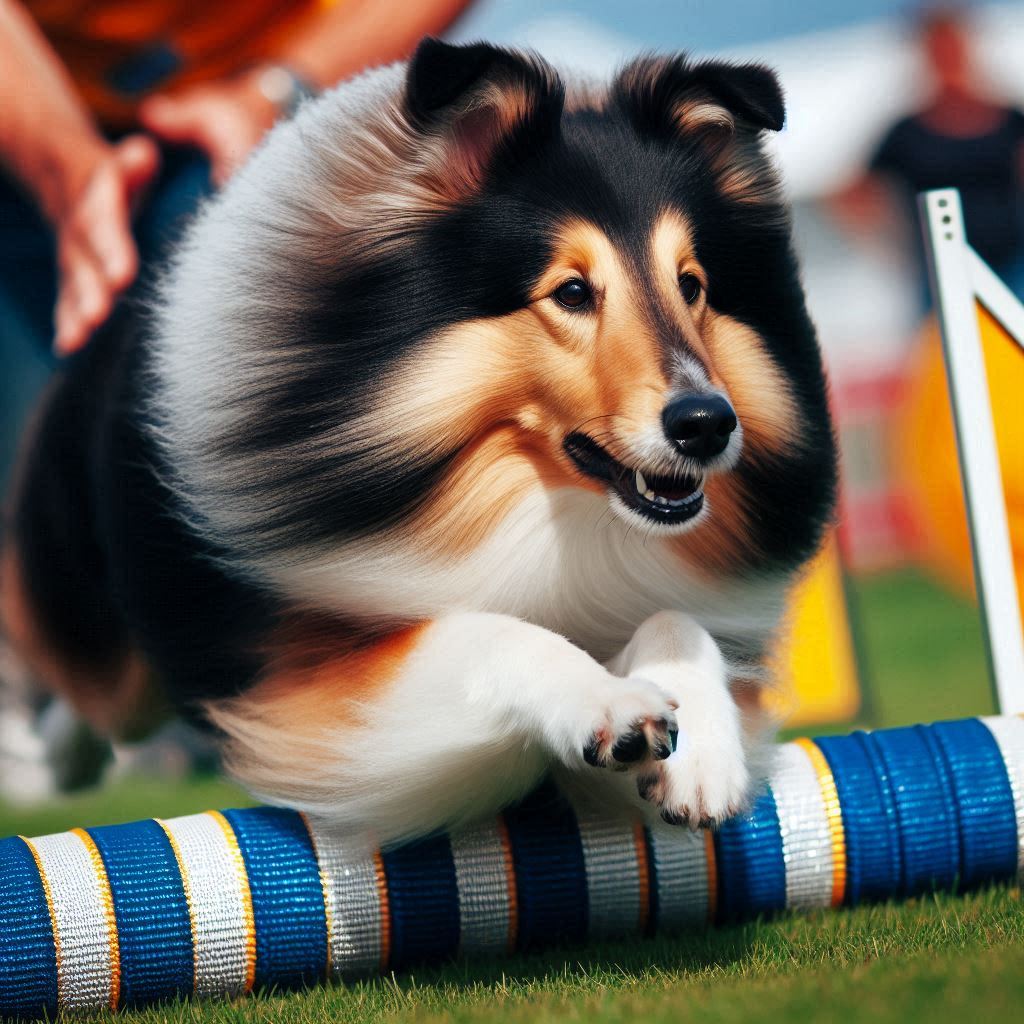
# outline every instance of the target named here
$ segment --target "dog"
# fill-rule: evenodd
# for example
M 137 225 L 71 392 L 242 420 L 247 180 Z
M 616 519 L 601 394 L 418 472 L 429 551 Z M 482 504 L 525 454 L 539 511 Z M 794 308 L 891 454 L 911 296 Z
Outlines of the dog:
M 368 72 L 313 101 L 280 126 L 189 228 L 147 316 L 124 310 L 56 379 L 35 422 L 11 500 L 1 584 L 4 629 L 37 676 L 104 735 L 139 736 L 173 710 L 205 721 L 217 734 L 228 771 L 254 794 L 391 842 L 467 822 L 520 798 L 549 773 L 599 800 L 691 826 L 714 824 L 745 807 L 755 789 L 767 741 L 764 667 L 791 584 L 819 544 L 833 511 L 837 463 L 820 352 L 802 293 L 786 204 L 763 138 L 784 125 L 783 97 L 773 72 L 759 65 L 641 56 L 602 87 L 561 77 L 543 58 L 485 44 L 454 46 L 427 38 L 408 62 Z

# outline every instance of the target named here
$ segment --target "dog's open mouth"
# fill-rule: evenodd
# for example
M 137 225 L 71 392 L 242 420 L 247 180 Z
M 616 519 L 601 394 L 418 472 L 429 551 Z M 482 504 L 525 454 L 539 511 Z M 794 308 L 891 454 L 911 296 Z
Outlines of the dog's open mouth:
M 564 450 L 583 473 L 608 485 L 628 508 L 655 522 L 665 524 L 679 524 L 691 519 L 701 511 L 704 503 L 703 476 L 680 475 L 672 476 L 656 475 L 626 466 L 618 461 L 604 448 L 585 434 L 571 433 L 564 441 Z

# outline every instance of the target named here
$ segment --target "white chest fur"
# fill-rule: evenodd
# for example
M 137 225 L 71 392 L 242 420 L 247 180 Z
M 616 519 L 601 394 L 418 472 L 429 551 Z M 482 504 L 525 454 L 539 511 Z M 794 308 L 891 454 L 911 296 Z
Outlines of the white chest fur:
M 435 555 L 407 535 L 350 544 L 340 549 L 294 552 L 269 566 L 266 562 L 251 567 L 291 595 L 324 607 L 372 617 L 429 618 L 451 611 L 486 611 L 511 615 L 558 632 L 602 661 L 626 644 L 638 625 L 654 612 L 669 609 L 688 613 L 716 636 L 758 643 L 776 628 L 783 603 L 785 579 L 712 584 L 689 573 L 665 540 L 629 527 L 611 512 L 605 498 L 572 488 L 551 492 L 539 488 L 531 492 L 477 549 L 459 558 Z

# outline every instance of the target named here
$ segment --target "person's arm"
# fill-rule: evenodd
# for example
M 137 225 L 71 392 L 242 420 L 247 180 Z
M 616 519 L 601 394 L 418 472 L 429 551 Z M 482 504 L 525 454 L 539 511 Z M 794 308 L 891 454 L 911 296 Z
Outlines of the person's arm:
M 368 67 L 389 63 L 409 56 L 422 36 L 439 34 L 449 27 L 469 4 L 471 0 L 422 0 L 412 3 L 407 0 L 339 0 L 301 33 L 291 39 L 278 56 L 281 62 L 318 87 L 325 88 Z
M 470 0 L 341 0 L 305 22 L 271 59 L 320 90 L 367 68 L 388 63 L 409 55 L 423 35 L 443 32 L 468 5 Z M 173 143 L 197 145 L 210 156 L 215 182 L 223 183 L 273 124 L 279 112 L 261 90 L 260 81 L 264 68 L 255 68 L 233 78 L 151 97 L 140 106 L 139 115 L 142 124 L 157 136 Z
M 25 188 L 54 227 L 60 273 L 55 342 L 58 351 L 67 352 L 79 347 L 107 316 L 118 293 L 134 279 L 138 258 L 130 230 L 130 207 L 135 194 L 154 176 L 157 165 L 157 150 L 150 140 L 134 136 L 113 147 L 102 138 L 77 94 L 69 74 L 25 10 L 13 0 L 0 1 L 0 161 Z
M 897 123 L 884 137 L 863 169 L 842 187 L 824 198 L 824 206 L 833 218 L 852 237 L 870 236 L 878 233 L 882 225 L 893 219 L 895 204 L 893 199 L 891 178 L 899 173 L 901 123 Z

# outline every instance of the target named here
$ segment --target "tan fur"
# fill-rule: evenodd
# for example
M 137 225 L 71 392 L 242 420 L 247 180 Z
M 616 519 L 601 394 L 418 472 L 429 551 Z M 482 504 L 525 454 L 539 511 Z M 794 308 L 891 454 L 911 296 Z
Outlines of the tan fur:
M 36 618 L 13 545 L 0 552 L 0 628 L 10 641 L 17 654 L 45 687 L 69 701 L 81 717 L 100 735 L 127 740 L 146 734 L 169 714 L 169 709 L 146 664 L 137 651 L 111 652 L 110 663 L 103 665 L 76 664 L 58 653 L 59 649 Z
M 705 484 L 705 506 L 708 512 L 706 519 L 694 530 L 681 537 L 669 539 L 669 544 L 679 558 L 696 577 L 712 581 L 730 573 L 743 559 L 749 548 L 749 515 L 744 496 L 734 478 L 720 476 L 709 478 Z
M 549 265 L 538 281 L 530 307 L 505 317 L 459 325 L 440 335 L 406 372 L 397 373 L 380 406 L 392 418 L 416 423 L 419 442 L 434 456 L 444 440 L 462 447 L 444 483 L 419 513 L 414 527 L 429 550 L 458 556 L 477 548 L 500 524 L 529 489 L 574 486 L 602 493 L 602 484 L 582 476 L 561 448 L 565 436 L 574 431 L 586 432 L 627 465 L 632 464 L 630 442 L 641 430 L 659 430 L 662 410 L 672 391 L 663 339 L 656 336 L 638 286 L 609 238 L 593 224 L 574 220 L 563 225 Z M 707 273 L 695 258 L 691 229 L 682 214 L 667 213 L 655 224 L 651 238 L 652 265 L 660 301 L 673 317 L 691 356 L 701 361 L 713 385 L 722 389 L 732 400 L 753 454 L 781 452 L 799 441 L 799 414 L 785 379 L 754 330 L 708 308 L 704 296 L 689 307 L 678 293 L 678 275 L 692 272 L 707 286 Z M 749 525 L 743 497 L 730 475 L 709 478 L 706 488 L 710 519 L 674 545 L 694 570 L 712 574 L 729 570 L 743 553 Z M 595 289 L 596 312 L 579 314 L 561 308 L 549 297 L 558 286 L 573 278 L 583 278 Z
M 781 453 L 799 444 L 801 418 L 787 379 L 768 352 L 764 342 L 753 329 L 725 315 L 715 314 L 709 317 L 705 338 L 716 375 L 725 384 L 744 430 L 745 442 L 760 450 Z
M 748 141 L 738 143 L 725 147 L 714 163 L 718 188 L 721 193 L 736 202 L 753 207 L 762 206 L 778 211 L 780 184 L 775 171 L 767 164 L 755 143 Z
M 493 531 L 496 525 L 515 509 L 527 491 L 533 488 L 553 489 L 568 484 L 572 470 L 564 456 L 557 461 L 536 436 L 516 425 L 498 427 L 472 444 L 461 456 L 438 497 L 417 525 L 418 530 L 422 524 L 424 545 L 441 555 L 459 554 L 476 549 Z M 601 484 L 588 478 L 571 482 L 599 494 L 604 493 Z
M 678 105 L 675 111 L 675 117 L 680 128 L 685 133 L 695 134 L 699 133 L 724 139 L 732 135 L 736 127 L 734 118 L 724 107 L 707 97 L 695 96 Z
M 597 112 L 605 111 L 607 104 L 607 90 L 598 83 L 583 81 L 569 81 L 567 86 L 564 104 L 565 111 L 570 113 L 582 110 L 591 110 Z
M 318 758 L 326 764 L 338 762 L 339 729 L 360 728 L 390 682 L 396 679 L 430 623 L 407 626 L 370 642 L 329 624 L 300 618 L 277 638 L 281 646 L 262 679 L 238 699 L 209 704 L 207 717 L 230 738 L 225 751 L 226 767 L 255 789 L 280 790 L 282 765 L 275 759 L 302 760 L 315 776 Z M 298 789 L 291 797 L 298 800 L 307 794 Z M 253 758 L 253 750 L 263 753 L 263 759 Z M 288 735 L 288 744 L 282 747 L 281 736 Z
M 714 367 L 704 340 L 702 328 L 707 311 L 706 293 L 708 282 L 706 273 L 696 258 L 691 227 L 684 216 L 676 211 L 667 211 L 657 220 L 652 232 L 652 250 L 656 284 L 666 307 L 674 311 L 688 346 L 703 364 L 715 384 L 722 384 L 715 376 Z M 693 306 L 688 306 L 679 291 L 679 277 L 685 273 L 692 273 L 701 281 L 702 295 Z
M 434 438 L 451 438 L 453 425 L 464 449 L 434 501 L 421 512 L 417 528 L 426 530 L 425 542 L 449 552 L 471 550 L 498 524 L 528 486 L 580 486 L 600 492 L 600 485 L 582 476 L 561 448 L 567 434 L 582 429 L 627 461 L 629 436 L 642 426 L 658 422 L 670 389 L 663 349 L 637 299 L 636 289 L 609 239 L 594 226 L 575 221 L 566 224 L 548 270 L 541 276 L 530 308 L 496 320 L 461 325 L 446 332 L 417 360 L 414 375 L 396 377 L 394 394 L 380 404 L 392 415 L 413 416 L 426 445 Z M 596 315 L 579 315 L 561 308 L 549 297 L 556 287 L 575 276 L 591 282 L 599 299 Z M 493 494 L 502 495 L 497 506 Z

